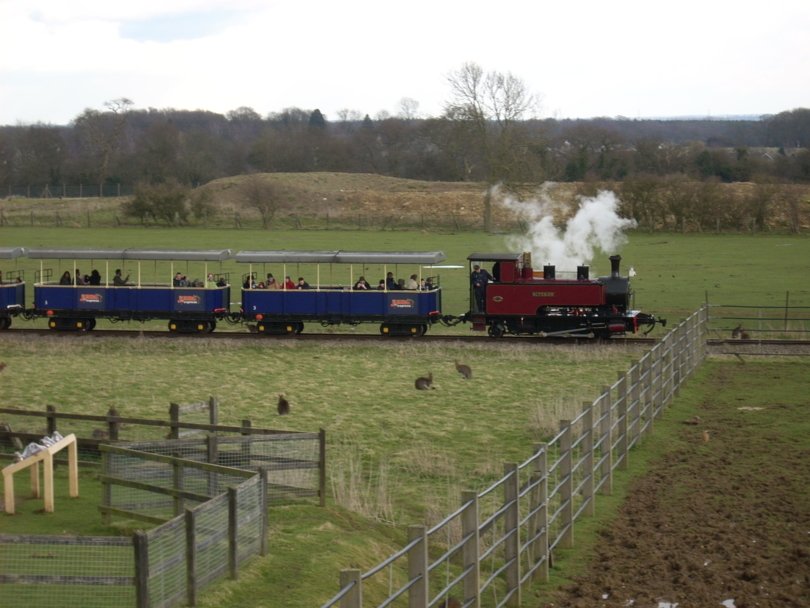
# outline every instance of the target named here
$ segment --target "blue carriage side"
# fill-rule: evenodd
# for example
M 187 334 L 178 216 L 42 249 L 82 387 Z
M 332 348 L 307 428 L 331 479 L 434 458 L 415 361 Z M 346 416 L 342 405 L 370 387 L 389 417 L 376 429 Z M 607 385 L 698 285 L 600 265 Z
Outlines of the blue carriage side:
M 209 332 L 215 329 L 217 321 L 230 316 L 230 286 L 225 275 L 208 264 L 221 262 L 231 257 L 231 250 L 108 250 L 30 249 L 27 255 L 42 261 L 34 287 L 34 315 L 47 317 L 49 328 L 60 330 L 92 330 L 99 318 L 120 321 L 168 320 L 169 330 L 175 332 Z M 53 273 L 44 267 L 44 260 L 70 260 L 70 269 L 64 271 L 57 280 L 53 280 Z M 189 279 L 178 269 L 187 267 L 194 262 L 201 278 Z M 79 269 L 79 262 L 92 266 L 104 264 L 102 270 L 94 268 L 90 275 L 83 275 Z
M 25 285 L 23 271 L 0 267 L 0 330 L 8 329 L 11 325 L 13 317 L 23 312 L 25 308 Z M 13 260 L 24 255 L 24 250 L 20 247 L 5 247 L 0 249 L 0 260 Z
M 236 262 L 250 264 L 242 289 L 242 312 L 244 320 L 255 322 L 258 333 L 275 334 L 301 333 L 306 322 L 315 322 L 325 325 L 379 323 L 382 335 L 423 335 L 430 325 L 441 319 L 441 290 L 437 280 L 423 276 L 423 269 L 446 259 L 442 252 L 361 252 L 337 251 L 242 251 L 235 255 Z M 394 286 L 383 279 L 369 283 L 364 280 L 367 273 L 378 272 L 384 277 L 395 273 L 402 264 L 410 270 L 409 283 Z M 287 279 L 288 267 L 299 268 L 303 264 L 315 274 L 307 280 L 300 276 L 297 280 Z M 268 264 L 279 273 L 280 280 L 276 281 L 272 273 L 264 274 Z M 334 280 L 335 271 L 333 265 L 338 265 L 338 280 Z M 263 272 L 253 271 L 259 265 Z

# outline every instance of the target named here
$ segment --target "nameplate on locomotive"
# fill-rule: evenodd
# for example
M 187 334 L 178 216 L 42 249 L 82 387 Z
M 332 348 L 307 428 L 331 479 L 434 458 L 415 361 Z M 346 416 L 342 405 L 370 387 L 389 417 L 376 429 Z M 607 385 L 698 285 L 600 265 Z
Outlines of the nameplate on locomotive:
M 555 292 L 551 291 L 536 291 L 532 292 L 532 297 L 544 297 L 548 298 L 553 297 L 555 296 Z

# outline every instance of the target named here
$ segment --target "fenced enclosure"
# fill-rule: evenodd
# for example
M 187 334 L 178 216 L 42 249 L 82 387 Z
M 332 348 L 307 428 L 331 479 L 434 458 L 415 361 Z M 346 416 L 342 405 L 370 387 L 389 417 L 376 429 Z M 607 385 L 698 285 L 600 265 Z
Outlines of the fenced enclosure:
M 535 446 L 534 453 L 522 463 L 505 463 L 503 477 L 481 492 L 464 491 L 460 508 L 432 527 L 410 526 L 408 545 L 368 571 L 347 569 L 340 572 L 340 591 L 322 607 L 359 608 L 363 606 L 408 606 L 412 608 L 442 607 L 450 596 L 459 600 L 462 607 L 522 606 L 522 591 L 535 579 L 546 581 L 554 550 L 573 547 L 576 521 L 595 512 L 597 494 L 611 494 L 614 470 L 628 467 L 632 447 L 653 430 L 655 421 L 706 356 L 707 307 L 703 307 L 677 326 L 625 372 L 619 372 L 617 381 L 584 407 L 576 419 L 560 421 L 560 431 L 546 443 Z
M 140 521 L 156 527 L 129 537 L 84 537 L 0 535 L 0 606 L 49 605 L 57 596 L 62 607 L 128 606 L 147 608 L 195 605 L 199 592 L 225 577 L 237 578 L 240 566 L 253 557 L 267 553 L 267 520 L 269 503 L 313 498 L 323 505 L 325 480 L 325 433 L 284 432 L 253 427 L 247 419 L 238 426 L 218 425 L 215 399 L 205 404 L 171 405 L 169 420 L 131 419 L 118 416 L 113 409 L 104 417 L 57 413 L 55 408 L 32 412 L 8 408 L 1 410 L 21 419 L 47 420 L 47 427 L 56 430 L 58 420 L 94 424 L 103 421 L 107 428 L 105 439 L 91 438 L 85 446 L 87 454 L 100 453 L 102 494 L 99 509 L 106 524 L 113 520 Z M 168 439 L 109 444 L 119 438 L 120 425 L 125 424 L 168 429 Z M 23 438 L 38 439 L 41 435 L 6 430 L 0 431 L 0 438 L 21 442 Z M 206 421 L 192 423 L 195 416 Z

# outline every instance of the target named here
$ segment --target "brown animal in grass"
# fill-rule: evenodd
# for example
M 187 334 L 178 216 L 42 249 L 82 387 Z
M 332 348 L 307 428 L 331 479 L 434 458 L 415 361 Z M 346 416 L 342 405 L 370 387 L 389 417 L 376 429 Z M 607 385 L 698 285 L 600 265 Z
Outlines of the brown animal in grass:
M 450 596 L 443 601 L 443 602 L 439 604 L 439 608 L 461 608 L 462 606 L 461 602 L 455 598 Z
M 465 364 L 460 364 L 457 360 L 453 362 L 455 363 L 455 368 L 465 380 L 472 379 L 472 372 L 471 367 Z
M 289 414 L 290 410 L 290 405 L 288 401 L 283 394 L 279 394 L 277 409 L 279 415 L 284 415 Z
M 433 380 L 433 376 L 431 371 L 426 377 L 420 377 L 415 380 L 415 387 L 417 390 L 421 390 L 436 389 L 432 386 Z
M 8 365 L 4 362 L 0 362 L 0 372 L 2 372 L 7 366 Z
M 732 339 L 750 340 L 750 336 L 748 332 L 743 328 L 741 324 L 732 330 L 732 334 L 731 335 Z

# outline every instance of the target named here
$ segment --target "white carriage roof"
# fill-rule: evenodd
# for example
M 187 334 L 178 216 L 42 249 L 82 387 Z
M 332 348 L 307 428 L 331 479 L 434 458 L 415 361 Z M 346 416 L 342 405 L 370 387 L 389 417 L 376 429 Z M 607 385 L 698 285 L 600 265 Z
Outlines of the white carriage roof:
M 228 259 L 233 255 L 230 249 L 218 250 L 169 250 L 147 249 L 74 249 L 52 248 L 34 248 L 25 250 L 27 257 L 35 259 L 83 259 L 160 260 L 199 261 L 220 261 Z
M 0 258 L 5 259 L 12 259 L 23 256 L 25 251 L 22 247 L 0 247 Z
M 240 251 L 234 256 L 237 262 L 250 263 L 333 263 L 356 264 L 436 264 L 446 259 L 443 252 L 368 252 L 335 250 L 337 251 Z

